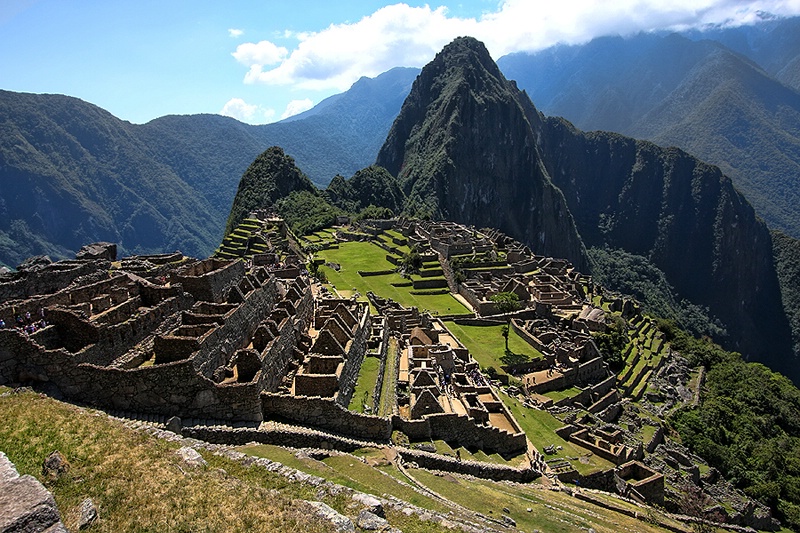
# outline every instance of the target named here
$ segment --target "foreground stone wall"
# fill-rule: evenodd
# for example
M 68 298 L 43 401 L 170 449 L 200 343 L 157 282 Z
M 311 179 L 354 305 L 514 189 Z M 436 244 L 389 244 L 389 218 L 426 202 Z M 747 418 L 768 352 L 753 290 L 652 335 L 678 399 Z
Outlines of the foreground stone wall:
M 3 384 L 31 380 L 46 382 L 56 387 L 68 398 L 96 406 L 169 416 L 257 421 L 262 420 L 258 383 L 237 383 L 218 385 L 194 371 L 191 359 L 160 365 L 130 369 L 104 367 L 78 362 L 66 349 L 45 350 L 32 339 L 12 330 L 0 330 L 0 370 Z
M 268 393 L 264 393 L 261 397 L 263 414 L 265 419 L 285 419 L 320 428 L 347 436 L 381 442 L 390 440 L 392 432 L 392 425 L 390 419 L 356 413 L 349 411 L 330 398 L 293 396 Z

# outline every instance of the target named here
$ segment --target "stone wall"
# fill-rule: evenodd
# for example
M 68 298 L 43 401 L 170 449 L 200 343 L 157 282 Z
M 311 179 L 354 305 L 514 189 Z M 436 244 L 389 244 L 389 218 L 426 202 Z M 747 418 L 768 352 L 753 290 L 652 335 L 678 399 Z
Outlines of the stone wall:
M 533 469 L 520 469 L 507 466 L 475 461 L 463 461 L 433 453 L 402 448 L 398 448 L 398 453 L 406 463 L 412 462 L 423 468 L 463 474 L 485 479 L 510 481 L 520 483 L 528 483 L 540 477 L 541 473 Z
M 0 283 L 0 301 L 5 301 L 28 298 L 33 295 L 49 294 L 57 292 L 71 284 L 76 278 L 99 272 L 107 272 L 110 266 L 109 261 L 71 260 L 69 261 L 61 261 L 46 266 L 39 271 L 18 272 L 12 280 Z
M 390 419 L 350 412 L 330 398 L 291 396 L 264 392 L 261 397 L 262 409 L 265 418 L 269 419 L 280 418 L 320 428 L 347 436 L 381 442 L 386 442 L 391 438 L 392 426 Z
M 431 427 L 429 422 L 425 419 L 409 420 L 401 418 L 398 414 L 391 417 L 392 428 L 403 433 L 412 441 L 422 441 L 431 439 Z
M 599 413 L 620 399 L 618 392 L 615 390 L 607 392 L 608 393 L 590 406 L 589 405 L 588 411 L 593 414 Z
M 261 414 L 258 383 L 216 385 L 210 380 L 196 373 L 190 360 L 133 369 L 112 368 L 77 362 L 65 349 L 45 350 L 31 339 L 13 330 L 0 330 L 0 370 L 3 384 L 31 380 L 45 381 L 58 388 L 64 396 L 70 399 L 101 407 L 169 416 L 231 420 L 261 421 Z M 16 359 L 16 364 L 7 365 L 9 359 Z
M 449 442 L 456 442 L 465 447 L 477 447 L 489 451 L 505 454 L 523 452 L 527 446 L 527 441 L 524 433 L 511 434 L 505 431 L 492 427 L 477 425 L 474 420 L 462 415 L 448 413 L 429 415 L 424 418 L 430 425 L 430 434 L 433 439 L 440 439 Z
M 244 301 L 226 317 L 223 325 L 212 330 L 203 338 L 199 349 L 192 357 L 195 369 L 207 378 L 212 378 L 215 370 L 220 367 L 226 365 L 235 351 L 244 347 L 248 344 L 256 328 L 264 319 L 268 317 L 278 298 L 278 288 L 274 278 L 269 278 L 260 288 L 249 293 Z
M 384 322 L 381 329 L 380 349 L 377 355 L 380 361 L 378 375 L 373 393 L 373 403 L 376 409 L 379 404 L 381 399 L 381 394 L 388 360 L 389 332 L 388 324 Z M 395 355 L 397 359 L 394 366 L 395 369 L 399 369 L 399 361 L 400 351 L 398 348 Z
M 221 303 L 227 299 L 229 290 L 243 278 L 245 271 L 244 261 L 226 261 L 213 258 L 209 258 L 180 269 L 173 277 L 174 281 L 182 284 L 185 291 L 193 295 L 197 300 Z
M 616 476 L 626 484 L 628 489 L 634 490 L 649 503 L 653 503 L 664 506 L 664 496 L 665 480 L 663 475 L 655 471 L 636 461 L 630 461 L 618 467 L 615 471 Z
M 269 392 L 276 392 L 290 362 L 294 356 L 297 340 L 294 320 L 287 317 L 280 326 L 274 325 L 278 333 L 267 345 L 262 352 L 261 356 L 262 362 L 262 389 Z

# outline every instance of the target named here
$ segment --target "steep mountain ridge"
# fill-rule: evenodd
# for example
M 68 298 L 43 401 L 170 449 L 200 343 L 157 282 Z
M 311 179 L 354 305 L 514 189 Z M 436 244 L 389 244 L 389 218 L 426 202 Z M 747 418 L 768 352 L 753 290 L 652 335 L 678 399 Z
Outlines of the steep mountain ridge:
M 726 326 L 728 335 L 723 344 L 796 378 L 796 368 L 791 362 L 791 331 L 782 307 L 779 283 L 772 259 L 772 241 L 768 228 L 720 169 L 702 162 L 676 148 L 664 149 L 654 144 L 604 132 L 582 133 L 561 119 L 547 118 L 542 136 L 545 163 L 555 182 L 563 191 L 585 243 L 590 247 L 621 249 L 647 258 L 664 273 L 679 295 L 695 304 L 705 307 Z
M 502 74 L 481 42 L 471 38 L 459 38 L 447 46 L 422 70 L 391 129 L 375 163 L 397 176 L 407 196 L 406 213 L 449 219 L 478 226 L 492 226 L 517 237 L 539 253 L 567 258 L 584 269 L 589 263 L 562 193 L 553 186 L 540 160 L 532 123 L 540 120 L 527 99 Z
M 606 130 L 653 141 L 664 146 L 677 146 L 721 168 L 745 194 L 769 225 L 796 237 L 800 236 L 798 192 L 800 180 L 800 93 L 777 74 L 784 70 L 790 75 L 792 61 L 800 63 L 800 41 L 791 30 L 800 25 L 800 18 L 761 23 L 753 27 L 713 30 L 682 35 L 642 34 L 628 38 L 604 37 L 579 46 L 558 46 L 533 54 L 514 54 L 501 58 L 498 62 L 506 75 L 517 80 L 545 114 L 563 116 L 583 130 Z

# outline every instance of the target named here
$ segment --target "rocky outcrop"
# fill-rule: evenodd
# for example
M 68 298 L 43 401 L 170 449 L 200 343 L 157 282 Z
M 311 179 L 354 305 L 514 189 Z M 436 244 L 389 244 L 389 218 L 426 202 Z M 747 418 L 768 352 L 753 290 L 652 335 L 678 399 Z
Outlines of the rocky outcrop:
M 52 494 L 35 478 L 29 475 L 20 476 L 14 465 L 3 452 L 0 452 L 0 532 L 4 533 L 33 531 L 51 533 L 66 533 L 67 529 L 63 525 Z

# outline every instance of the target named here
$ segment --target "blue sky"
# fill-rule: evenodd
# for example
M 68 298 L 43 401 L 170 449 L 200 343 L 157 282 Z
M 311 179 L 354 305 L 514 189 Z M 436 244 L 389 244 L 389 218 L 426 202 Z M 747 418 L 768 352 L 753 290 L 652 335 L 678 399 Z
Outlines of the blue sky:
M 616 0 L 612 2 L 596 0 L 473 0 L 389 4 L 384 1 L 230 1 L 2 0 L 0 4 L 0 89 L 27 92 L 68 94 L 93 103 L 124 119 L 138 124 L 166 114 L 223 113 L 251 123 L 269 123 L 306 109 L 330 95 L 345 90 L 361 76 L 374 76 L 395 66 L 423 66 L 448 42 L 458 35 L 472 35 L 484 41 L 495 59 L 513 51 L 535 51 L 559 42 L 580 43 L 597 36 L 717 24 L 736 25 L 755 21 L 764 12 L 784 16 L 800 14 L 800 0 Z

